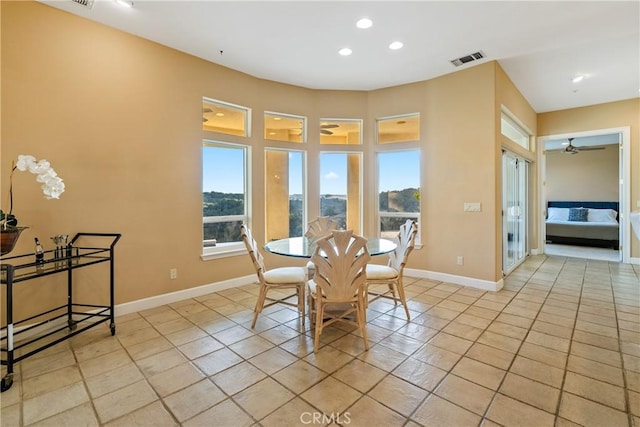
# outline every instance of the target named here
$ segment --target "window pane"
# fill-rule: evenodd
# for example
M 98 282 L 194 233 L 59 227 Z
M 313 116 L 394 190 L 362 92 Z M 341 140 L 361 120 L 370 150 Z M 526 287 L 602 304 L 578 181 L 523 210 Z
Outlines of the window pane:
M 377 127 L 377 142 L 380 144 L 409 141 L 416 141 L 420 139 L 420 114 L 408 114 L 410 115 L 405 115 L 389 117 L 377 119 L 376 123 Z
M 529 134 L 519 125 L 512 119 L 503 113 L 501 117 L 501 133 L 508 138 L 524 148 L 529 149 Z
M 281 150 L 265 150 L 265 175 L 266 197 L 265 211 L 267 226 L 267 241 L 284 238 L 303 236 L 304 206 L 304 152 Z
M 320 144 L 327 144 L 357 145 L 362 144 L 361 134 L 362 136 L 362 120 L 356 119 L 321 119 L 320 124 Z
M 306 142 L 306 117 L 281 114 L 278 113 L 264 112 L 264 140 L 275 140 L 289 142 L 296 142 L 301 143 Z
M 321 216 L 328 216 L 340 223 L 339 228 L 346 229 L 352 229 L 356 233 L 361 233 L 361 153 L 321 153 L 320 158 L 320 202 Z
M 249 130 L 248 126 L 250 113 L 250 109 L 243 107 L 207 98 L 203 98 L 202 114 L 203 130 L 233 135 L 244 136 L 249 136 Z
M 247 219 L 246 186 L 246 163 L 247 151 L 246 147 L 208 141 L 204 141 L 203 146 L 203 245 L 209 247 L 219 243 L 240 242 L 239 225 Z
M 379 213 L 381 237 L 394 237 L 403 223 L 409 218 L 419 222 L 420 208 L 420 150 L 388 152 L 378 153 L 378 177 L 379 199 Z

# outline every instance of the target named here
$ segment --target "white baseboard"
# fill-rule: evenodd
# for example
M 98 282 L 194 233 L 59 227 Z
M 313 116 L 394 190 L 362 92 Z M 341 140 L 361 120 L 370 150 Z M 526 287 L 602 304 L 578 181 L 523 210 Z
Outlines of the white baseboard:
M 211 293 L 245 285 L 257 282 L 256 274 L 252 275 L 241 277 L 182 290 L 150 297 L 117 305 L 115 307 L 115 312 L 116 316 L 145 310 L 191 298 L 197 297 Z
M 640 265 L 640 258 L 636 257 L 630 257 L 629 260 L 629 264 L 638 265 Z
M 406 276 L 434 280 L 461 285 L 488 291 L 498 291 L 503 288 L 503 281 L 501 278 L 498 282 L 493 282 L 479 279 L 438 272 L 405 268 L 404 272 Z

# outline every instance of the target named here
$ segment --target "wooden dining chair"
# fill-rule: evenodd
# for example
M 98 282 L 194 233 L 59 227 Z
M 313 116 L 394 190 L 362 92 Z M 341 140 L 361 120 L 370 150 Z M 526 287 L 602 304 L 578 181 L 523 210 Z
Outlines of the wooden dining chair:
M 281 267 L 268 270 L 265 265 L 264 260 L 256 241 L 252 236 L 250 229 L 245 224 L 241 224 L 241 233 L 242 239 L 254 265 L 258 278 L 260 288 L 258 298 L 255 307 L 253 321 L 251 327 L 254 329 L 258 316 L 264 308 L 279 303 L 291 306 L 297 307 L 302 317 L 302 323 L 305 324 L 305 302 L 306 272 L 304 267 Z M 293 296 L 289 295 L 279 298 L 273 298 L 268 296 L 268 292 L 272 290 L 282 290 L 285 289 L 296 289 L 297 303 L 286 301 Z
M 324 328 L 335 322 L 340 321 L 356 325 L 360 329 L 364 342 L 365 351 L 369 349 L 366 327 L 365 308 L 366 265 L 371 258 L 366 246 L 367 240 L 360 236 L 354 236 L 352 230 L 334 231 L 329 235 L 319 239 L 311 260 L 315 264 L 316 272 L 314 279 L 308 282 L 309 294 L 314 303 L 312 307 L 315 318 L 314 339 L 314 352 L 318 352 L 320 336 Z M 353 321 L 353 314 L 357 317 Z
M 333 230 L 338 229 L 339 223 L 327 216 L 320 216 L 308 223 L 308 227 L 305 236 L 308 240 L 314 241 L 320 238 L 329 235 Z M 307 268 L 307 275 L 309 280 L 313 278 L 315 271 L 315 267 L 313 262 L 309 261 L 306 266 Z
M 418 230 L 416 222 L 412 220 L 407 220 L 400 228 L 399 232 L 394 240 L 397 245 L 396 249 L 389 254 L 389 260 L 387 265 L 368 264 L 366 268 L 366 274 L 367 298 L 371 296 L 374 298 L 368 299 L 367 304 L 380 298 L 385 298 L 393 300 L 395 305 L 399 301 L 403 304 L 407 319 L 410 320 L 410 315 L 406 300 L 405 292 L 403 284 L 403 272 L 409 256 L 415 246 L 415 242 Z M 386 285 L 387 289 L 379 290 L 376 285 Z

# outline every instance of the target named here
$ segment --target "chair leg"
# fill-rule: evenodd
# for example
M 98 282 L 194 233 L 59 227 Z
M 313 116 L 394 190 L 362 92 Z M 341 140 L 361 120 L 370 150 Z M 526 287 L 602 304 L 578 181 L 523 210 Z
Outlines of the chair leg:
M 318 352 L 319 345 L 319 341 L 323 326 L 323 315 L 322 313 L 324 309 L 323 305 L 320 301 L 316 301 L 316 317 L 315 322 L 314 345 L 314 353 Z
M 399 297 L 404 307 L 406 315 L 408 321 L 410 320 L 410 316 L 408 307 L 406 299 L 403 285 L 402 280 L 399 280 L 396 285 L 397 287 Z
M 315 301 L 313 297 L 312 296 L 310 291 L 308 291 L 307 299 L 308 305 L 308 311 L 309 321 L 312 328 L 315 324 Z
M 369 349 L 368 337 L 366 329 L 366 323 L 364 301 L 361 300 L 357 305 L 356 310 L 358 325 L 360 328 L 363 337 L 365 350 L 368 351 Z
M 305 289 L 306 285 L 304 282 L 303 284 L 297 286 L 298 300 L 298 307 L 300 314 L 301 312 L 302 320 L 302 324 L 304 327 L 305 323 L 305 316 L 306 318 L 305 307 L 306 302 L 305 299 Z
M 266 286 L 261 286 L 258 298 L 256 305 L 254 309 L 254 316 L 251 328 L 253 329 L 255 326 L 257 319 L 258 316 L 261 312 L 264 306 L 264 305 L 266 298 L 267 290 Z

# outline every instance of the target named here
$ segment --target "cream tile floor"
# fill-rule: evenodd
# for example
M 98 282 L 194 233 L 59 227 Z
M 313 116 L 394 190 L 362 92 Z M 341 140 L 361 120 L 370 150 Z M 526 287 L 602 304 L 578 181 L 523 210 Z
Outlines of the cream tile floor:
M 330 327 L 322 335 L 320 352 L 313 354 L 312 334 L 301 323 L 296 311 L 276 305 L 264 311 L 253 331 L 250 327 L 257 286 L 245 286 L 117 318 L 117 335 L 112 337 L 103 325 L 17 364 L 14 386 L 1 395 L 1 426 L 174 426 L 281 426 L 308 425 L 379 426 L 576 426 L 640 426 L 640 267 L 572 258 L 539 256 L 531 257 L 505 280 L 504 290 L 493 293 L 430 280 L 405 278 L 412 319 L 407 323 L 402 307 L 378 300 L 368 308 L 369 352 L 364 352 L 361 337 L 349 326 Z

